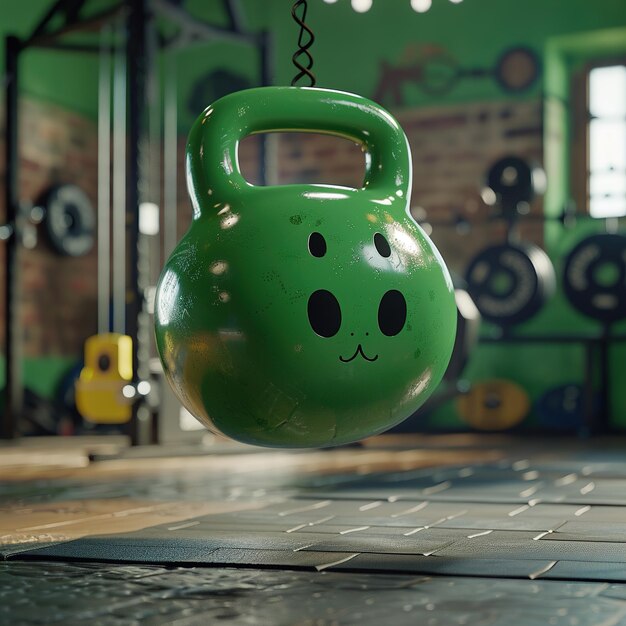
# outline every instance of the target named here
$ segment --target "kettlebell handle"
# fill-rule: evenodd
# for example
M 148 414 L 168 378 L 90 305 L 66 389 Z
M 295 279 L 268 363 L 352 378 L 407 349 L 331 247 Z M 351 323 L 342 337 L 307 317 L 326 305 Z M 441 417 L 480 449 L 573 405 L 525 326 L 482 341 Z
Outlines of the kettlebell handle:
M 261 87 L 237 92 L 223 97 L 207 108 L 192 127 L 187 144 L 187 169 L 188 185 L 194 208 L 194 217 L 200 217 L 202 206 L 213 206 L 204 200 L 207 193 L 223 204 L 252 192 L 257 193 L 277 188 L 252 186 L 241 174 L 237 156 L 239 142 L 247 136 L 255 133 L 290 131 L 323 133 L 343 137 L 361 144 L 366 151 L 364 189 L 406 197 L 410 190 L 412 173 L 410 152 L 406 136 L 397 122 L 385 109 L 363 97 L 340 91 L 315 88 L 289 87 Z M 203 202 L 198 201 L 197 196 L 203 196 Z

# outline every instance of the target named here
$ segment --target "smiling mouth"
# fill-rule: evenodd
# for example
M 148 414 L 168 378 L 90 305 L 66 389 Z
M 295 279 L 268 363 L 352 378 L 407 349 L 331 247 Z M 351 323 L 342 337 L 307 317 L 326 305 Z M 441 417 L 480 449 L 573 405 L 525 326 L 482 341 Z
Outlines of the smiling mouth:
M 362 348 L 361 344 L 359 344 L 356 351 L 352 357 L 346 359 L 341 356 L 339 356 L 340 361 L 346 363 L 350 362 L 356 358 L 359 353 L 366 361 L 373 362 L 378 359 L 378 355 L 376 355 L 372 358 L 368 357 L 364 352 Z

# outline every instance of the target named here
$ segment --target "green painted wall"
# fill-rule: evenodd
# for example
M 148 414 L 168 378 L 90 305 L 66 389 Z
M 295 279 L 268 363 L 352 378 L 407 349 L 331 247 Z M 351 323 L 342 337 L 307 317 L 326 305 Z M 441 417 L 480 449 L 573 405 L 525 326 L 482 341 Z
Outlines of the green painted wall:
M 327 4 L 321 0 L 309 0 L 308 20 L 317 37 L 312 50 L 319 85 L 371 95 L 375 90 L 381 60 L 397 63 L 408 46 L 431 44 L 443 47 L 465 68 L 491 68 L 504 49 L 517 45 L 527 45 L 543 56 L 551 39 L 626 25 L 626 4 L 621 0 L 526 0 L 465 0 L 459 4 L 436 0 L 426 15 L 411 11 L 408 0 L 375 0 L 372 10 L 364 14 L 354 13 L 347 0 Z M 24 55 L 22 85 L 24 93 L 69 106 L 95 116 L 96 108 L 97 62 L 90 55 L 37 50 Z M 225 68 L 240 74 L 254 84 L 259 83 L 257 52 L 244 45 L 220 42 L 177 53 L 179 101 L 181 111 L 185 109 L 190 83 L 214 69 Z M 253 33 L 266 28 L 273 34 L 274 84 L 289 84 L 294 74 L 291 57 L 295 50 L 298 31 L 290 15 L 291 2 L 284 0 L 243 0 L 245 23 Z M 415 87 L 406 89 L 407 106 L 474 100 L 510 98 L 489 78 L 474 80 L 463 80 L 445 96 L 429 96 Z M 23 37 L 29 33 L 49 5 L 51 0 L 4 0 L 0 8 L 0 36 L 11 32 Z M 218 1 L 187 0 L 186 4 L 191 12 L 219 25 L 226 23 Z M 112 5 L 112 0 L 91 0 L 88 10 L 93 11 Z M 517 97 L 525 98 L 537 96 L 543 87 L 538 82 L 533 89 Z
M 432 9 L 425 14 L 417 14 L 410 9 L 408 0 L 378 0 L 367 14 L 354 14 L 346 0 L 340 0 L 335 4 L 311 3 L 311 22 L 318 35 L 315 52 L 320 83 L 325 86 L 347 89 L 366 94 L 373 93 L 380 58 L 397 61 L 408 43 L 434 43 L 444 46 L 465 67 L 489 67 L 505 48 L 521 44 L 529 46 L 541 54 L 549 38 L 559 35 L 576 33 L 626 24 L 626 5 L 620 0 L 601 0 L 592 3 L 585 0 L 467 0 L 455 5 L 445 0 L 433 0 Z M 486 79 L 473 82 L 465 81 L 446 97 L 445 101 L 462 101 L 480 99 L 502 99 L 506 97 L 493 82 Z M 278 10 L 285 2 L 272 3 L 277 27 L 282 34 L 277 45 L 277 58 L 287 60 L 293 45 L 293 37 L 283 36 L 292 30 L 286 10 Z M 416 89 L 412 94 L 411 104 L 430 104 L 443 101 L 440 97 L 425 96 Z M 291 70 L 284 61 L 278 66 L 277 81 L 284 82 L 291 76 Z
M 57 386 L 61 378 L 74 366 L 78 363 L 78 359 L 55 356 L 48 356 L 36 358 L 24 358 L 24 385 L 41 396 L 47 398 L 53 397 L 57 391 Z M 5 363 L 4 358 L 0 358 L 0 380 L 3 384 L 5 375 Z

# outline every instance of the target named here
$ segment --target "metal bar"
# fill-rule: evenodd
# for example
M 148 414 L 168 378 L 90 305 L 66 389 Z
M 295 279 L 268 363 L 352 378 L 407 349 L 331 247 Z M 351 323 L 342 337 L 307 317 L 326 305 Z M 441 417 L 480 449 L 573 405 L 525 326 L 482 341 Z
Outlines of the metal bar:
M 113 209 L 112 234 L 113 262 L 112 273 L 113 331 L 124 335 L 126 331 L 126 229 L 125 225 L 126 217 L 126 147 L 127 101 L 126 76 L 127 72 L 125 54 L 116 52 L 114 63 L 113 94 Z
M 128 72 L 128 125 L 127 129 L 128 147 L 126 199 L 127 272 L 126 303 L 127 334 L 132 338 L 133 345 L 132 356 L 132 366 L 135 382 L 141 378 L 143 366 L 138 357 L 142 348 L 139 344 L 139 317 L 142 313 L 143 303 L 143 295 L 141 289 L 139 267 L 139 226 L 138 219 L 140 196 L 140 145 L 142 129 L 142 120 L 145 104 L 146 58 L 146 29 L 149 18 L 146 8 L 146 0 L 130 0 L 130 11 L 127 22 L 127 44 L 126 57 Z M 133 445 L 147 443 L 143 426 L 140 421 L 141 411 L 145 412 L 146 407 L 137 402 L 133 406 L 133 411 L 130 427 L 130 437 Z
M 594 381 L 594 370 L 595 344 L 590 342 L 585 345 L 585 360 L 583 390 L 583 425 L 580 434 L 583 437 L 588 437 L 595 431 L 596 415 Z
M 6 372 L 5 383 L 5 406 L 0 426 L 0 438 L 11 439 L 18 436 L 18 423 L 23 407 L 23 393 L 21 347 L 20 298 L 20 272 L 19 255 L 20 237 L 18 217 L 18 86 L 18 64 L 21 42 L 17 37 L 7 36 L 5 42 L 5 78 L 6 82 L 5 101 L 5 192 L 6 222 L 13 227 L 13 233 L 4 244 L 5 266 L 5 365 Z
M 196 39 L 211 41 L 230 41 L 238 43 L 255 43 L 256 36 L 232 31 L 227 29 L 216 27 L 193 16 L 184 9 L 171 3 L 167 0 L 153 0 L 152 8 L 162 16 L 176 23 L 182 29 L 182 34 L 178 39 L 182 38 L 185 44 Z
M 98 170 L 98 247 L 97 290 L 98 312 L 98 334 L 107 333 L 110 329 L 110 301 L 111 249 L 110 234 L 111 200 L 110 194 L 111 140 L 111 31 L 110 27 L 104 27 L 102 34 L 102 40 L 100 48 L 99 82 L 98 87 L 98 158 L 97 162 Z
M 51 43 L 49 44 L 42 44 L 35 46 L 39 49 L 53 50 L 80 53 L 80 52 L 89 53 L 93 53 L 95 54 L 100 52 L 100 47 L 95 45 L 81 44 L 65 44 Z
M 124 1 L 116 6 L 83 19 L 72 22 L 50 33 L 38 33 L 25 42 L 25 47 L 36 47 L 53 43 L 59 38 L 72 33 L 91 30 L 98 30 L 119 15 L 126 11 L 126 7 Z
M 164 177 L 163 181 L 164 199 L 163 227 L 164 231 L 163 238 L 164 255 L 167 259 L 173 251 L 178 239 L 178 229 L 177 218 L 178 214 L 177 199 L 178 146 L 177 111 L 177 80 L 175 51 L 166 56 L 165 62 L 164 117 L 163 144 L 163 159 Z
M 257 36 L 260 59 L 260 82 L 261 86 L 267 86 L 271 85 L 273 72 L 272 57 L 272 45 L 273 43 L 271 33 L 268 31 L 263 31 Z
M 259 185 L 268 185 L 268 165 L 272 162 L 271 155 L 267 153 L 271 151 L 271 143 L 266 132 L 259 135 L 258 153 L 259 167 Z M 259 38 L 261 74 L 261 85 L 265 87 L 266 73 L 266 64 L 265 60 L 266 54 L 266 33 L 264 32 Z
M 242 24 L 242 11 L 240 3 L 236 0 L 223 0 L 223 6 L 227 16 L 229 24 L 228 26 L 230 30 L 239 33 L 243 33 Z
M 160 222 L 164 204 L 162 195 L 164 182 L 162 162 L 164 111 L 164 105 L 161 87 L 161 71 L 162 67 L 159 63 L 159 44 L 158 29 L 155 16 L 151 12 L 146 27 L 146 74 L 145 81 L 146 93 L 145 104 L 147 116 L 147 128 L 144 155 L 140 154 L 140 162 L 145 171 L 140 171 L 141 186 L 139 195 L 140 207 L 143 202 L 152 203 L 156 206 L 156 224 L 149 225 L 153 230 L 141 229 L 141 212 L 140 223 L 138 268 L 139 276 L 138 282 L 141 295 L 141 307 L 138 323 L 138 381 L 150 381 L 152 377 L 152 358 L 157 356 L 156 340 L 154 332 L 154 320 L 152 316 L 154 303 L 154 290 L 161 268 L 161 249 Z M 139 429 L 137 443 L 158 443 L 158 412 L 145 401 L 138 409 Z
M 508 334 L 496 335 L 484 335 L 479 338 L 480 343 L 578 343 L 599 343 L 604 341 L 602 333 L 582 335 L 584 334 L 545 334 L 538 335 L 512 335 Z M 610 336 L 609 341 L 626 341 L 626 335 L 616 334 Z
M 57 2 L 52 5 L 42 19 L 37 25 L 31 35 L 27 41 L 30 41 L 41 35 L 43 33 L 50 22 L 54 17 L 69 0 L 57 0 Z
M 163 209 L 163 203 L 162 192 L 164 183 L 162 173 L 162 136 L 165 116 L 160 77 L 158 29 L 155 24 L 154 16 L 151 16 L 147 31 L 147 51 L 148 57 L 146 83 L 147 92 L 146 101 L 148 120 L 147 159 L 145 159 L 148 170 L 140 200 L 154 203 L 157 207 L 157 231 L 160 227 L 160 215 Z M 161 254 L 160 235 L 142 233 L 147 240 L 148 253 L 145 261 L 146 284 L 141 285 L 144 293 L 146 288 L 156 284 L 160 271 L 161 263 L 160 252 Z M 149 332 L 148 344 L 152 347 L 154 334 Z
M 610 331 L 609 327 L 605 327 L 603 335 L 599 344 L 600 364 L 600 405 L 596 425 L 598 433 L 606 434 L 610 429 L 609 413 L 611 404 L 610 399 L 610 365 L 609 361 L 610 355 Z
M 278 137 L 276 134 L 270 135 L 264 133 L 259 136 L 259 184 L 264 185 L 275 185 L 279 182 L 277 177 L 278 167 Z M 258 40 L 260 67 L 260 82 L 261 86 L 267 86 L 271 84 L 271 34 L 267 31 L 263 31 L 257 36 Z

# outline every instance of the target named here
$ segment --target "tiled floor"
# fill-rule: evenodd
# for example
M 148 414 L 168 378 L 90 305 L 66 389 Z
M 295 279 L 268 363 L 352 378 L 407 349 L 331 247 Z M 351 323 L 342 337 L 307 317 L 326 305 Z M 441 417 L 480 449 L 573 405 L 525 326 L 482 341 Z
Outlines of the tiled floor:
M 244 624 L 572 624 L 626 625 L 626 441 L 586 442 L 516 441 L 499 438 L 448 437 L 404 438 L 370 440 L 365 447 L 322 452 L 262 452 L 238 448 L 221 455 L 118 458 L 88 464 L 83 453 L 45 455 L 42 448 L 1 450 L 4 479 L 0 492 L 0 577 L 0 623 L 8 623 L 189 624 L 228 621 Z

